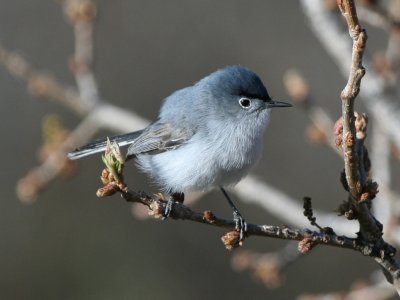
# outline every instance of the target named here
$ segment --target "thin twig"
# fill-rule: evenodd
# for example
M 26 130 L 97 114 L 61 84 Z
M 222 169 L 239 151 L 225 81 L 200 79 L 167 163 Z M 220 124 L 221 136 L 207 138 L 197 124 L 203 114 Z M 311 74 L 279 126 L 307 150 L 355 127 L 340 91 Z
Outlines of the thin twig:
M 356 14 L 354 2 L 349 0 L 338 1 L 339 7 L 348 24 L 350 34 L 353 40 L 352 62 L 347 84 L 341 94 L 342 104 L 343 132 L 343 141 L 342 146 L 344 154 L 346 177 L 349 189 L 350 192 L 354 199 L 359 199 L 362 189 L 361 175 L 359 173 L 359 162 L 356 146 L 356 135 L 354 109 L 354 101 L 358 94 L 360 89 L 361 80 L 365 73 L 365 69 L 362 65 L 362 58 L 364 51 L 367 37 L 365 32 L 360 25 Z
M 90 114 L 89 114 L 74 131 L 70 133 L 64 142 L 51 152 L 42 164 L 33 168 L 22 178 L 19 181 L 16 188 L 19 199 L 26 203 L 31 203 L 36 199 L 39 192 L 43 190 L 46 185 L 57 177 L 63 169 L 66 163 L 70 162 L 66 156 L 69 150 L 72 147 L 90 139 L 97 131 L 97 127 L 93 125 L 93 119 Z
M 66 0 L 63 4 L 65 14 L 66 14 L 73 26 L 75 41 L 75 51 L 74 56 L 71 62 L 71 68 L 76 80 L 79 93 L 82 100 L 87 107 L 94 107 L 100 100 L 97 84 L 92 68 L 93 60 L 94 28 L 94 24 L 96 17 L 96 13 L 97 9 L 95 3 L 91 0 Z
M 81 116 L 86 114 L 89 110 L 87 106 L 82 102 L 76 89 L 63 85 L 52 76 L 39 71 L 30 64 L 24 57 L 13 51 L 11 51 L 0 45 L 0 64 L 4 66 L 13 76 L 26 82 L 29 90 L 34 96 L 47 100 L 55 101 L 61 103 Z

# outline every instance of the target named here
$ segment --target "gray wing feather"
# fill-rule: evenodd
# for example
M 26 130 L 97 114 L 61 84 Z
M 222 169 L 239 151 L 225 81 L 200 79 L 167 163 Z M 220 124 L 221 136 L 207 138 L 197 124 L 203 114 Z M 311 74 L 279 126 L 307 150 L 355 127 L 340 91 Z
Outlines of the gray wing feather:
M 170 124 L 166 123 L 154 123 L 145 129 L 140 136 L 136 138 L 134 142 L 128 147 L 127 157 L 135 156 L 139 154 L 155 154 L 164 152 L 170 150 L 175 149 L 183 144 L 190 139 L 194 132 L 184 128 L 178 128 L 174 127 Z

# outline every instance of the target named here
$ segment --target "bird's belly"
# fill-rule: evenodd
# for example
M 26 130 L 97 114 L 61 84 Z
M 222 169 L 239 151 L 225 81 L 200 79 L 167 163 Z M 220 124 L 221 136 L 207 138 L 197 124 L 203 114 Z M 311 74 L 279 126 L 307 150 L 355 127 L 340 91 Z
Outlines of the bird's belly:
M 226 186 L 236 184 L 240 179 L 244 177 L 259 158 L 261 151 L 260 145 L 251 145 L 247 144 L 247 150 L 237 145 L 233 148 L 225 143 L 206 143 L 197 141 L 196 143 L 189 143 L 176 149 L 155 155 L 139 155 L 137 158 L 139 168 L 150 176 L 160 188 L 167 192 L 179 192 L 202 191 L 207 190 L 220 185 Z

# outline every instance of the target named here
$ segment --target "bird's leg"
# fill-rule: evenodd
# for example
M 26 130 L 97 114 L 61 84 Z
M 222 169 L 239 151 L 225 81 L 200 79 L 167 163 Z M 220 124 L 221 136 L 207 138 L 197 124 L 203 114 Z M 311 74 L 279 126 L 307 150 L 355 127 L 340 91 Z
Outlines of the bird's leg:
M 170 215 L 171 214 L 174 203 L 177 202 L 182 204 L 184 201 L 184 193 L 174 193 L 170 195 L 168 195 L 167 200 L 168 198 L 166 205 L 163 215 L 162 220 L 163 220 L 167 219 Z
M 227 200 L 233 211 L 233 218 L 235 222 L 235 229 L 239 231 L 240 235 L 240 241 L 244 240 L 244 237 L 247 230 L 247 223 L 242 216 L 236 207 L 226 191 L 221 185 L 220 188 L 222 192 Z

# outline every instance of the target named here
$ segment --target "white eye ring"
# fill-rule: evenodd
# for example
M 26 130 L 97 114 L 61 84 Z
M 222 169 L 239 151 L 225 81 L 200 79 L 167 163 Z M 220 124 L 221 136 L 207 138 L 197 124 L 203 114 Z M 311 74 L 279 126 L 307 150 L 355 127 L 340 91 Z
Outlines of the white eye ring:
M 240 106 L 245 109 L 246 109 L 250 108 L 251 104 L 251 100 L 247 98 L 243 97 L 245 98 L 240 98 L 238 102 L 239 102 Z

